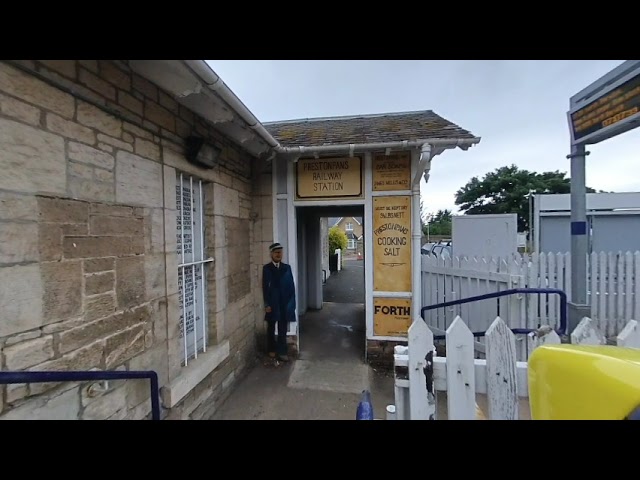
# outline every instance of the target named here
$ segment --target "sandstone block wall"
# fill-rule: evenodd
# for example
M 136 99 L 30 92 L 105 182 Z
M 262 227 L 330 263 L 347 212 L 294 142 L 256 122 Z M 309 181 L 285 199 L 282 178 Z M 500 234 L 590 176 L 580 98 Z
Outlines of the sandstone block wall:
M 266 353 L 266 323 L 264 319 L 264 303 L 262 293 L 262 267 L 271 260 L 268 246 L 273 243 L 273 207 L 271 167 L 264 165 L 256 165 L 252 209 L 253 229 L 251 267 L 251 273 L 250 277 L 252 281 L 251 290 L 253 295 L 254 309 L 253 323 L 257 333 L 257 348 L 259 352 Z
M 158 371 L 163 390 L 188 387 L 176 403 L 162 413 L 168 418 L 205 418 L 213 412 L 256 356 L 256 263 L 270 240 L 270 210 L 261 207 L 271 203 L 270 191 L 263 191 L 256 168 L 260 164 L 216 131 L 214 126 L 177 103 L 172 96 L 130 70 L 126 61 L 79 60 L 0 61 L 0 279 L 0 369 L 10 370 L 148 369 Z M 229 352 L 213 371 L 194 381 L 194 368 L 181 366 L 182 353 L 178 337 L 179 312 L 177 279 L 175 181 L 178 172 L 204 180 L 206 253 L 216 260 L 206 267 L 210 349 L 228 344 Z M 72 419 L 145 418 L 150 414 L 148 382 L 127 380 L 102 383 L 13 385 L 0 388 L 0 418 L 68 418 Z M 209 171 L 190 165 L 183 156 L 184 138 L 191 134 L 202 135 L 222 149 L 221 165 Z

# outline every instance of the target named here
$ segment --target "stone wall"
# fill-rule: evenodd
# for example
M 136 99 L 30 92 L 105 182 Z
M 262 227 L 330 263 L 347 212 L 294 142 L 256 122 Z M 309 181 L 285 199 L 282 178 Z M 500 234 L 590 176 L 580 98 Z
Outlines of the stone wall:
M 255 357 L 256 320 L 255 311 L 255 248 L 263 250 L 262 215 L 271 213 L 255 207 L 252 158 L 219 133 L 211 125 L 177 103 L 171 96 L 129 69 L 126 61 L 46 61 L 0 61 L 0 276 L 11 281 L 0 282 L 0 369 L 5 370 L 85 370 L 96 369 L 156 370 L 160 377 L 165 418 L 204 418 L 212 413 Z M 178 171 L 204 181 L 206 253 L 216 260 L 206 267 L 209 334 L 209 351 L 182 367 L 177 276 L 175 185 Z M 145 418 L 151 413 L 147 380 L 0 386 L 0 418 Z M 222 149 L 220 165 L 209 171 L 190 165 L 183 156 L 183 139 L 190 134 L 202 135 Z
M 264 303 L 262 293 L 262 266 L 270 261 L 269 245 L 273 244 L 273 208 L 272 185 L 272 174 L 271 165 L 255 165 L 256 179 L 254 184 L 252 214 L 253 228 L 253 245 L 251 263 L 251 272 L 253 300 L 256 307 L 254 311 L 254 323 L 257 334 L 257 348 L 259 352 L 266 353 L 266 323 L 264 319 Z

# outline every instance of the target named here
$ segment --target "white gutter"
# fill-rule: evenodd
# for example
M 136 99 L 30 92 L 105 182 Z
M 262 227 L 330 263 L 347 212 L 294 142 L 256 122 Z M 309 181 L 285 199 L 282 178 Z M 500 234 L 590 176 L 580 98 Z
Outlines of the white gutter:
M 351 154 L 355 151 L 359 152 L 382 149 L 422 147 L 426 143 L 447 148 L 464 147 L 469 147 L 480 142 L 480 138 L 476 137 L 468 139 L 456 138 L 449 139 L 443 138 L 424 139 L 413 141 L 383 142 L 378 143 L 325 145 L 310 147 L 299 146 L 295 147 L 283 147 L 264 127 L 260 122 L 204 60 L 184 60 L 185 64 L 194 71 L 207 86 L 211 90 L 217 93 L 266 143 L 278 153 L 285 154 L 295 154 L 299 156 L 305 153 L 311 154 L 316 153 L 339 153 L 343 152 Z
M 430 138 L 411 141 L 381 142 L 376 143 L 324 145 L 311 147 L 298 146 L 294 147 L 276 147 L 279 153 L 299 154 L 297 155 L 316 153 L 336 153 L 345 152 L 378 150 L 398 148 L 406 149 L 408 148 L 421 147 L 426 144 L 448 148 L 463 147 L 469 147 L 479 143 L 481 139 L 477 137 L 471 138 Z
M 270 147 L 275 148 L 280 146 L 277 140 L 274 139 L 259 121 L 215 72 L 211 68 L 204 60 L 183 60 L 203 81 L 209 89 L 217 93 L 247 124 L 263 138 Z

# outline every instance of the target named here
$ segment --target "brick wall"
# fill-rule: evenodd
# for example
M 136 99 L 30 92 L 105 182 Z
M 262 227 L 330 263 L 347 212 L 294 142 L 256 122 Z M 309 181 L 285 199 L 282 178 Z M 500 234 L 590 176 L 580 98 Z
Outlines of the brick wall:
M 148 369 L 157 370 L 164 390 L 193 376 L 194 366 L 181 367 L 177 274 L 175 193 L 176 171 L 195 176 L 206 182 L 204 190 L 207 253 L 216 260 L 206 268 L 211 351 L 228 342 L 229 356 L 200 380 L 164 414 L 171 418 L 202 418 L 211 414 L 255 356 L 255 297 L 250 290 L 255 283 L 255 248 L 263 249 L 262 210 L 255 211 L 253 159 L 220 134 L 204 120 L 178 104 L 170 95 L 131 71 L 125 61 L 46 61 L 0 62 L 0 276 L 11 280 L 0 282 L 0 366 L 3 370 Z M 37 384 L 0 387 L 0 418 L 145 418 L 150 411 L 147 381 L 120 381 L 103 384 Z M 183 156 L 183 139 L 190 134 L 202 135 L 222 149 L 221 165 L 207 171 L 189 164 Z
M 394 364 L 394 347 L 400 345 L 407 346 L 407 341 L 386 341 L 367 339 L 366 347 L 367 355 L 367 363 L 375 367 L 389 370 L 393 370 Z

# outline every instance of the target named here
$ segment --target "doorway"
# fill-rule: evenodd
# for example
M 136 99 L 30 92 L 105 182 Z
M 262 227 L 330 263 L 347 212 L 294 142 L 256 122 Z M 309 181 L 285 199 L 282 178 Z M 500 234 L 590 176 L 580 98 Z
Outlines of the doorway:
M 301 359 L 313 359 L 354 360 L 364 363 L 366 346 L 365 280 L 364 205 L 333 207 L 296 207 L 298 258 L 297 272 L 299 327 L 299 354 Z M 340 265 L 337 269 L 330 260 L 332 253 L 329 240 L 329 230 L 333 227 L 347 237 L 346 248 L 341 251 Z

